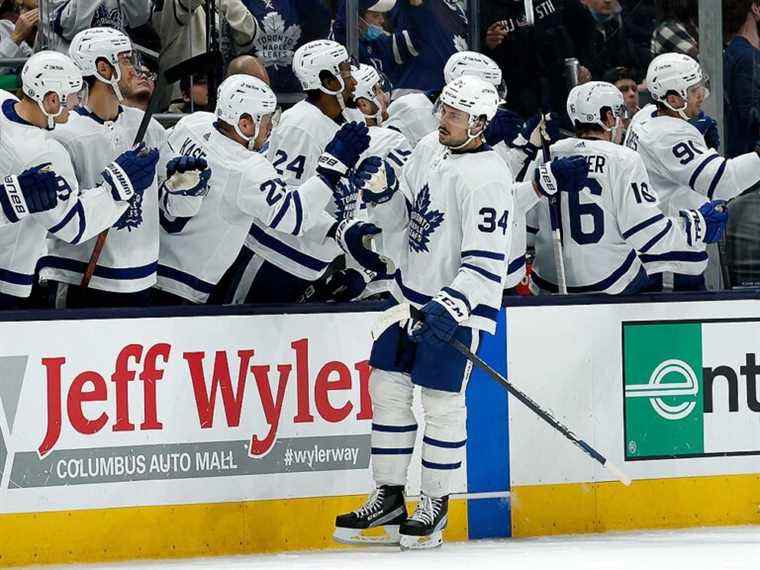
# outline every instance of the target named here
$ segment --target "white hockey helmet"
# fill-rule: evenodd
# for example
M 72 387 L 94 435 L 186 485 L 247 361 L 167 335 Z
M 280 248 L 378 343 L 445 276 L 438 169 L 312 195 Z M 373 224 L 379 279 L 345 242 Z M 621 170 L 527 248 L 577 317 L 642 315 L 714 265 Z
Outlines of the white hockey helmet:
M 69 48 L 69 55 L 79 68 L 84 77 L 93 76 L 98 80 L 111 85 L 119 101 L 123 99 L 118 83 L 121 78 L 121 73 L 119 65 L 119 55 L 127 53 L 131 56 L 132 46 L 130 39 L 123 33 L 116 29 L 105 27 L 95 27 L 81 31 L 75 35 Z M 115 70 L 110 80 L 100 75 L 97 70 L 97 60 L 104 58 Z
M 498 93 L 502 100 L 506 100 L 507 92 L 507 87 L 503 80 L 503 75 L 501 69 L 495 61 L 488 57 L 480 53 L 471 51 L 461 51 L 453 54 L 448 60 L 444 69 L 444 77 L 447 85 L 456 79 L 465 75 L 470 75 L 478 77 L 490 83 L 496 87 Z
M 349 55 L 345 47 L 338 43 L 330 40 L 316 40 L 305 44 L 295 51 L 292 65 L 294 73 L 299 80 L 304 91 L 313 90 L 319 90 L 327 94 L 337 96 L 341 95 L 346 85 L 342 78 L 339 66 L 342 63 L 350 61 Z M 319 75 L 324 71 L 330 73 L 340 82 L 340 89 L 332 92 L 323 85 Z
M 709 97 L 709 78 L 703 71 L 699 63 L 688 55 L 677 53 L 665 53 L 653 59 L 648 68 L 646 79 L 647 86 L 654 100 L 660 102 L 685 119 L 690 118 L 685 115 L 686 103 L 690 89 L 700 85 L 705 87 L 705 98 Z M 671 93 L 675 93 L 685 100 L 684 106 L 679 109 L 673 108 L 667 101 L 666 96 Z
M 253 145 L 258 135 L 262 120 L 268 115 L 273 115 L 277 107 L 277 100 L 275 95 L 267 84 L 259 78 L 243 74 L 238 74 L 227 77 L 218 88 L 216 114 L 219 120 L 233 127 L 238 135 L 247 141 L 249 148 L 253 150 Z M 254 135 L 250 137 L 242 133 L 239 126 L 239 120 L 245 115 L 249 115 L 254 123 Z
M 611 110 L 615 118 L 625 118 L 627 114 L 627 108 L 622 94 L 619 89 L 610 83 L 599 81 L 592 81 L 574 87 L 568 97 L 568 114 L 573 122 L 598 125 L 607 131 L 611 131 L 613 127 L 608 127 L 604 122 L 603 117 L 605 110 Z
M 64 111 L 67 97 L 77 93 L 82 89 L 83 81 L 81 72 L 74 62 L 67 56 L 61 53 L 53 51 L 40 51 L 29 58 L 22 69 L 21 76 L 23 93 L 37 103 L 43 113 L 47 117 L 48 129 L 53 129 L 55 125 L 55 118 Z M 46 111 L 43 105 L 44 97 L 52 92 L 58 95 L 61 105 L 58 113 L 52 115 Z
M 481 117 L 485 116 L 487 125 L 496 114 L 500 101 L 496 88 L 490 83 L 478 77 L 465 75 L 446 85 L 442 92 L 437 104 L 437 113 L 445 105 L 469 114 L 468 127 L 468 138 L 464 143 L 454 148 L 454 150 L 462 148 L 485 132 L 485 127 L 476 133 L 471 131 Z
M 362 64 L 357 67 L 352 66 L 352 74 L 357 84 L 354 93 L 354 100 L 362 98 L 372 102 L 377 108 L 376 114 L 368 116 L 376 121 L 377 125 L 381 125 L 382 121 L 383 110 L 387 107 L 387 101 L 381 101 L 381 97 L 385 96 L 386 89 L 383 87 L 386 81 L 374 67 L 366 64 Z M 379 88 L 381 92 L 380 94 L 375 90 Z

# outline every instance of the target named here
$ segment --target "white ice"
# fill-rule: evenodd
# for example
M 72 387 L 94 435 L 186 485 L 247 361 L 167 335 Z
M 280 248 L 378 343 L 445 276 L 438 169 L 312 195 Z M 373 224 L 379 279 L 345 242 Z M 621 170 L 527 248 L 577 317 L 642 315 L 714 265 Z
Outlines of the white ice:
M 73 565 L 62 567 L 67 570 L 121 569 L 125 568 L 148 569 L 261 569 L 388 570 L 397 568 L 407 570 L 491 570 L 756 570 L 760 569 L 760 526 L 625 533 L 615 533 L 529 539 L 486 540 L 461 543 L 447 543 L 441 548 L 429 551 L 401 552 L 389 547 L 268 555 L 237 556 L 233 557 L 94 565 Z

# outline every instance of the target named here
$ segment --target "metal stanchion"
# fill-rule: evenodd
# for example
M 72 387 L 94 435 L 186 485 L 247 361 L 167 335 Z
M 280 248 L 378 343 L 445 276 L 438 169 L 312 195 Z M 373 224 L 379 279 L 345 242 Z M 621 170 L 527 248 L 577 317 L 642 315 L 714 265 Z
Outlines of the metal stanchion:
M 346 5 L 347 50 L 351 56 L 358 60 L 359 58 L 359 32 L 358 23 L 359 13 L 358 0 L 346 0 L 345 7 Z
M 468 0 L 467 7 L 469 40 L 468 44 L 472 51 L 480 51 L 481 47 L 481 42 L 480 17 L 479 19 L 480 0 Z

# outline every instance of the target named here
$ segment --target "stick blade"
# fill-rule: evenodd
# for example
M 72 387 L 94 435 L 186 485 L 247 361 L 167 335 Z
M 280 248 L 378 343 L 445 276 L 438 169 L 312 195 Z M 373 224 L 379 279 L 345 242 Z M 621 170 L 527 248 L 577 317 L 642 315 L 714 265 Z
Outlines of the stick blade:
M 622 483 L 626 486 L 630 486 L 632 482 L 631 478 L 626 474 L 616 465 L 607 459 L 603 466 Z

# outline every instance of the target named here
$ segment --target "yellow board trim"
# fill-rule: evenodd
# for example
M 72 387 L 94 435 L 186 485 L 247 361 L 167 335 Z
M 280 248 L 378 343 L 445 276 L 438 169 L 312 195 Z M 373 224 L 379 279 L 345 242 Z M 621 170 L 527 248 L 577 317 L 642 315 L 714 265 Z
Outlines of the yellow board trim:
M 332 541 L 335 514 L 355 510 L 366 496 L 344 496 L 340 497 L 258 501 L 253 502 L 123 508 L 0 515 L 0 567 L 36 564 L 84 563 L 122 560 L 175 558 L 344 548 Z M 444 535 L 448 541 L 467 540 L 467 505 L 465 499 L 450 501 L 448 527 Z
M 752 524 L 760 524 L 760 474 L 638 480 L 628 487 L 616 482 L 527 486 L 516 486 L 511 489 L 512 531 L 513 537 L 521 537 L 643 529 Z

